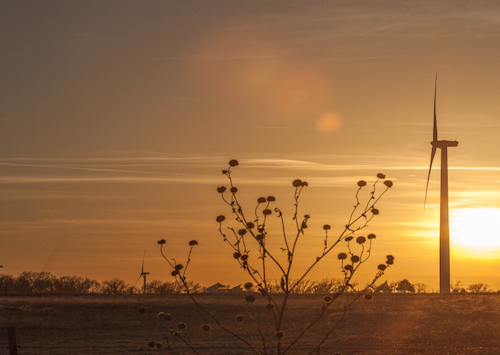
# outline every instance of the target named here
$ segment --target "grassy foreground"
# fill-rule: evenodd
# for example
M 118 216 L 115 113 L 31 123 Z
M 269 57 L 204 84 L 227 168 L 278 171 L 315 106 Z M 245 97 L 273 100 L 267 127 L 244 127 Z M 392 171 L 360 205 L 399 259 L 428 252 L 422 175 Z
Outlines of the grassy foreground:
M 182 321 L 188 325 L 182 336 L 202 354 L 211 354 L 214 348 L 217 354 L 250 354 L 242 344 L 223 333 L 185 296 L 135 296 L 30 297 L 0 297 L 0 354 L 7 353 L 7 326 L 16 326 L 19 354 L 168 354 L 164 347 L 167 343 L 163 336 L 168 335 L 175 354 L 192 354 L 188 347 L 170 334 L 170 327 L 177 329 L 177 324 Z M 445 296 L 434 294 L 393 294 L 381 295 L 375 294 L 372 300 L 360 299 L 348 313 L 345 318 L 323 347 L 321 354 L 331 354 L 338 350 L 344 355 L 365 354 L 500 354 L 500 294 L 456 294 Z M 242 295 L 199 295 L 198 300 L 233 330 L 244 336 L 257 346 L 262 341 L 254 330 L 257 319 L 265 332 L 270 315 L 265 309 L 265 302 L 259 296 L 254 304 L 247 304 Z M 291 303 L 284 342 L 290 341 L 306 324 L 311 315 L 319 311 L 322 305 L 322 296 L 316 295 L 294 296 Z M 336 322 L 343 315 L 343 307 L 352 296 L 348 295 L 338 301 L 322 324 L 311 330 L 289 354 L 308 354 L 320 337 L 321 331 Z M 156 316 L 160 311 L 173 315 L 170 323 Z M 162 342 L 163 348 L 159 351 L 148 346 L 149 341 Z M 271 336 L 267 341 L 268 349 L 272 349 L 275 341 Z M 238 314 L 245 315 L 245 320 L 239 324 L 235 319 Z M 202 324 L 211 324 L 212 330 L 208 332 L 202 330 Z M 147 310 L 143 315 L 138 312 L 142 306 Z

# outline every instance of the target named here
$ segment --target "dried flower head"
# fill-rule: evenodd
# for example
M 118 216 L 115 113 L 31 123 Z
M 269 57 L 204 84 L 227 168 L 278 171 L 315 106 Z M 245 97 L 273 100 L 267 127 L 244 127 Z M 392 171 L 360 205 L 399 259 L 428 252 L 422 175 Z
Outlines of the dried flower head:
M 191 240 L 189 243 L 190 246 L 198 245 L 198 242 L 195 240 Z
M 380 264 L 379 266 L 378 264 L 378 269 L 382 271 L 384 271 L 386 269 L 386 265 L 382 264 Z
M 323 302 L 328 303 L 329 303 L 334 299 L 330 296 L 324 296 L 323 298 Z
M 348 271 L 352 271 L 353 269 L 352 265 L 347 265 L 343 268 Z
M 299 179 L 297 179 L 293 181 L 292 184 L 294 187 L 298 187 L 302 186 L 302 181 Z
M 384 174 L 380 173 L 378 173 L 377 176 L 377 178 L 381 179 L 385 179 L 386 176 Z
M 269 209 L 264 209 L 263 212 L 264 215 L 268 215 L 272 214 L 272 211 Z
M 180 274 L 178 270 L 173 270 L 171 273 L 171 275 L 175 277 L 176 276 Z
M 338 259 L 341 260 L 343 260 L 347 258 L 347 254 L 345 253 L 339 253 L 338 255 Z
M 238 232 L 239 235 L 242 236 L 246 234 L 247 232 L 247 230 L 245 229 L 240 229 Z
M 156 343 L 154 341 L 150 341 L 148 344 L 149 347 L 154 348 Z
M 244 284 L 244 288 L 248 290 L 252 288 L 253 286 L 254 285 L 250 282 L 248 282 Z
M 265 310 L 272 311 L 274 309 L 274 305 L 270 303 L 268 304 L 267 304 L 265 308 L 267 309 Z
M 391 265 L 395 263 L 394 262 L 393 260 L 387 260 L 386 263 L 387 265 Z
M 165 239 L 162 239 L 158 241 L 158 244 L 162 245 L 166 243 Z
M 256 300 L 255 297 L 253 295 L 247 295 L 245 298 L 246 301 L 250 303 L 256 302 L 254 301 Z
M 230 192 L 231 190 L 231 193 L 235 194 L 238 190 L 236 187 L 231 187 Z
M 373 298 L 374 297 L 370 294 L 366 294 L 364 297 L 365 300 L 372 300 Z
M 268 202 L 271 202 L 275 201 L 275 197 L 273 196 L 268 196 L 267 199 Z
M 246 254 L 245 254 L 241 256 L 241 260 L 245 261 L 246 260 L 247 260 L 249 256 Z
M 245 319 L 244 315 L 243 315 L 239 314 L 241 315 L 237 315 L 235 319 L 238 323 L 244 322 L 242 321 Z
M 359 187 L 363 187 L 366 186 L 367 183 L 365 182 L 367 181 L 361 180 L 360 181 L 359 180 L 357 184 Z
M 391 188 L 393 186 L 393 182 L 388 180 L 386 181 L 384 181 L 384 185 L 385 185 L 389 188 Z
M 262 241 L 264 239 L 264 235 L 263 234 L 259 234 L 256 236 L 256 240 L 258 241 Z
M 221 186 L 217 188 L 217 191 L 220 193 L 224 193 L 226 191 L 226 187 L 225 186 Z
M 356 242 L 359 244 L 361 244 L 365 243 L 366 239 L 365 237 L 361 236 L 359 237 L 357 237 Z
M 235 252 L 234 254 L 233 252 L 233 256 L 235 259 L 239 259 L 241 256 L 241 254 L 239 252 Z
M 265 203 L 266 202 L 266 198 L 264 197 L 259 197 L 257 201 L 259 203 Z
M 167 321 L 170 321 L 172 318 L 171 314 L 170 314 L 163 312 L 159 312 L 157 316 L 160 318 L 161 318 Z
M 354 263 L 356 263 L 360 261 L 360 258 L 358 256 L 354 255 L 351 257 L 351 261 Z
M 345 238 L 345 241 L 349 242 L 353 240 L 353 237 L 351 236 L 349 236 Z
M 375 208 L 372 208 L 371 212 L 375 215 L 378 215 L 379 214 L 379 210 Z
M 202 330 L 206 331 L 210 331 L 211 330 L 211 326 L 207 324 L 205 324 L 202 326 Z
M 387 260 L 394 260 L 394 256 L 392 255 L 388 255 L 386 256 Z
M 322 229 L 327 230 L 331 229 L 330 225 L 327 224 L 322 227 L 324 228 Z
M 187 328 L 187 324 L 183 322 L 181 322 L 177 325 L 178 329 L 183 330 Z
M 181 264 L 177 264 L 174 266 L 175 270 L 179 271 L 183 269 L 183 265 Z
M 147 312 L 147 308 L 143 306 L 144 307 L 140 307 L 139 309 L 139 313 L 141 314 L 145 314 Z
M 217 222 L 221 222 L 225 220 L 225 216 L 221 215 L 219 215 L 216 219 Z
M 283 331 L 278 331 L 275 333 L 275 337 L 280 340 L 284 338 L 285 334 Z
M 376 237 L 376 235 L 374 234 L 369 234 L 367 237 L 369 240 L 377 238 Z
M 251 229 L 255 227 L 254 223 L 250 222 L 248 222 L 246 226 L 247 226 L 248 229 Z
M 229 165 L 232 167 L 236 166 L 238 165 L 238 161 L 234 159 L 233 159 L 229 161 Z

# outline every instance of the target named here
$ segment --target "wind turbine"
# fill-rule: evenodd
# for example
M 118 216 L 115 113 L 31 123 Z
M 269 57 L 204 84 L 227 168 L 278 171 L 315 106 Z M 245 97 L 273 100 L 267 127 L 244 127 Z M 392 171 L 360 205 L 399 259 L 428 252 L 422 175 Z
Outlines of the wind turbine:
M 448 172 L 447 151 L 448 147 L 455 147 L 458 145 L 458 141 L 454 141 L 438 140 L 437 122 L 436 115 L 437 73 L 436 75 L 434 105 L 434 114 L 433 135 L 430 165 L 427 182 L 424 204 L 425 205 L 433 160 L 437 149 L 441 149 L 441 178 L 440 201 L 440 293 L 445 294 L 450 293 L 450 263 L 449 230 L 449 214 L 448 191 Z
M 146 277 L 149 273 L 144 271 L 144 263 L 146 250 L 144 253 L 142 265 L 141 273 L 139 277 L 136 282 L 137 285 L 137 283 L 142 276 L 143 278 L 143 283 L 144 281 L 143 288 L 143 293 L 145 294 L 147 290 L 147 286 Z

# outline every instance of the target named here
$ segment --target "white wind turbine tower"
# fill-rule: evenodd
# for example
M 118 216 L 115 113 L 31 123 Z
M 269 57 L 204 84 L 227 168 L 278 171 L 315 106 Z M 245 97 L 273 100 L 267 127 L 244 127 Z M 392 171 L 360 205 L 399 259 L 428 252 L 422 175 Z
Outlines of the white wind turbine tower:
M 431 143 L 432 147 L 430 165 L 427 182 L 424 206 L 426 200 L 429 181 L 433 160 L 437 149 L 441 149 L 441 178 L 440 201 L 440 293 L 445 294 L 450 292 L 450 254 L 449 231 L 449 214 L 448 191 L 448 173 L 447 150 L 448 147 L 456 147 L 459 143 L 455 141 L 438 140 L 436 112 L 437 74 L 436 76 L 435 88 L 434 107 L 433 139 Z
M 142 265 L 141 273 L 139 277 L 136 282 L 137 285 L 137 283 L 142 276 L 143 280 L 143 293 L 145 294 L 147 290 L 147 286 L 146 277 L 149 273 L 144 271 L 144 263 L 146 250 L 144 253 Z

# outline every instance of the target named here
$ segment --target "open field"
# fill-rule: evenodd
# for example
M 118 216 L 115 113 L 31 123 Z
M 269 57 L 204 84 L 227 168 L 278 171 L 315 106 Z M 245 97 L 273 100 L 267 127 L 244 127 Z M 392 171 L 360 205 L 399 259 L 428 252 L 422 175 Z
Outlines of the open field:
M 170 324 L 176 328 L 179 322 L 184 322 L 188 325 L 183 337 L 196 347 L 200 354 L 212 354 L 211 340 L 217 354 L 251 354 L 240 342 L 226 335 L 184 295 L 170 296 L 146 296 L 0 297 L 0 354 L 8 354 L 6 326 L 15 326 L 20 354 L 169 354 L 165 349 L 166 341 L 163 336 L 168 334 L 171 345 L 174 338 L 170 334 Z M 371 301 L 360 299 L 348 313 L 343 321 L 324 345 L 321 354 L 331 354 L 336 350 L 345 355 L 364 354 L 500 354 L 500 294 L 456 294 L 445 296 L 434 294 L 393 294 L 381 295 L 375 294 Z M 270 314 L 264 309 L 265 301 L 259 297 L 254 304 L 248 305 L 241 295 L 201 295 L 197 297 L 202 304 L 231 328 L 256 345 L 261 344 L 257 334 L 253 333 L 255 318 L 259 318 L 262 329 L 266 330 Z M 284 345 L 305 326 L 311 315 L 317 314 L 322 305 L 322 296 L 316 295 L 294 296 L 289 309 L 290 318 L 286 320 Z M 343 307 L 353 295 L 347 295 L 332 307 L 324 321 L 304 336 L 295 350 L 286 354 L 307 354 L 320 337 L 319 333 L 336 322 L 343 313 Z M 187 354 L 194 353 L 178 339 L 173 348 L 175 354 Z M 149 341 L 161 342 L 163 346 L 160 352 L 147 346 Z M 168 322 L 156 316 L 161 311 L 172 314 L 172 321 Z M 269 354 L 276 343 L 271 336 L 267 340 Z M 245 320 L 239 324 L 234 320 L 237 314 L 245 315 Z M 212 325 L 211 332 L 205 332 L 200 328 L 204 324 Z M 145 315 L 139 313 L 140 307 L 146 307 Z

